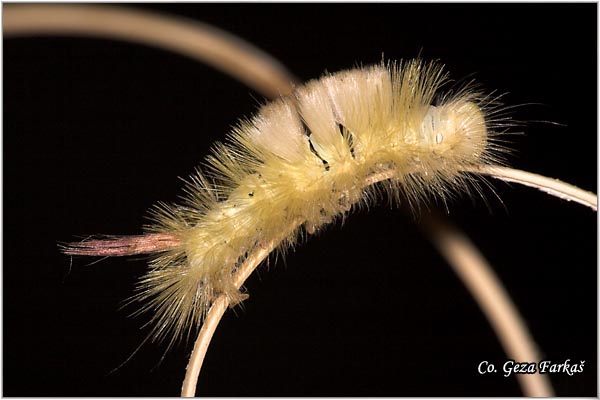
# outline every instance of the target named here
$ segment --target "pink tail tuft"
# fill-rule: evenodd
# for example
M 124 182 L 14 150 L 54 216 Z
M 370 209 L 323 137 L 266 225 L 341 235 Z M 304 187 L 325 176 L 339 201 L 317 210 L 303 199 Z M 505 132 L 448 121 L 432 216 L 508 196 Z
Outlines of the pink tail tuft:
M 166 250 L 178 246 L 182 242 L 173 235 L 157 233 L 135 236 L 125 236 L 117 238 L 105 239 L 94 239 L 86 240 L 76 243 L 70 243 L 62 247 L 61 250 L 64 254 L 69 255 L 96 256 L 125 256 L 141 254 L 147 254 Z

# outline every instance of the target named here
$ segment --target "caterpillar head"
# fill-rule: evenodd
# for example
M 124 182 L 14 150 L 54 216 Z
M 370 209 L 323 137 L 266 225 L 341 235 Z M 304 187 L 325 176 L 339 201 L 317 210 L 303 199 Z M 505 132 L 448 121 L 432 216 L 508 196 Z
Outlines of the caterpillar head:
M 479 106 L 471 101 L 457 100 L 440 106 L 430 106 L 426 113 L 421 126 L 421 131 L 423 139 L 436 154 L 466 163 L 478 163 L 486 147 L 488 136 L 484 114 Z

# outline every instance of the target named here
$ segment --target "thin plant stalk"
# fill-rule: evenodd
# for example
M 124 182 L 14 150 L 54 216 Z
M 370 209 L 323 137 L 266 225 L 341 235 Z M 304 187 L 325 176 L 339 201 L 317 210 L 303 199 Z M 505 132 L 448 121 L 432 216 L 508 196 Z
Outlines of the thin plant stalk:
M 480 165 L 466 168 L 463 171 L 490 176 L 508 183 L 518 183 L 528 187 L 534 188 L 552 196 L 559 198 L 566 201 L 572 201 L 588 207 L 597 212 L 597 207 L 598 199 L 596 194 L 582 189 L 557 179 L 551 178 L 521 170 L 505 167 L 489 165 Z M 367 178 L 367 183 L 371 184 L 383 180 L 388 179 L 393 176 L 394 172 L 391 170 L 375 174 Z
M 116 39 L 153 46 L 175 52 L 208 64 L 217 69 L 225 72 L 265 95 L 272 98 L 289 92 L 295 81 L 294 77 L 289 74 L 284 66 L 271 56 L 240 38 L 212 26 L 180 17 L 169 17 L 150 12 L 118 7 L 85 5 L 5 4 L 3 8 L 3 32 L 5 37 L 16 36 L 47 35 L 77 35 Z
M 598 199 L 596 194 L 579 188 L 575 186 L 556 179 L 550 178 L 537 174 L 507 167 L 486 165 L 482 165 L 466 169 L 466 171 L 490 176 L 508 183 L 517 183 L 534 188 L 551 195 L 567 201 L 572 201 L 591 208 L 597 212 Z
M 186 373 L 181 392 L 182 397 L 194 397 L 200 371 L 212 337 L 220 321 L 229 305 L 229 301 L 226 296 L 220 295 L 211 306 L 203 323 L 186 369 Z M 248 257 L 235 273 L 233 281 L 236 288 L 239 289 L 252 273 L 268 256 L 279 244 L 285 237 L 289 235 L 298 228 L 302 221 L 296 220 L 290 225 L 290 229 L 284 233 L 281 237 L 261 246 Z
M 527 325 L 504 287 L 492 268 L 477 248 L 465 234 L 448 222 L 446 218 L 440 218 L 436 214 L 425 215 L 421 222 L 420 227 L 451 266 L 474 298 L 493 328 L 508 357 L 518 362 L 537 362 L 541 361 L 540 353 L 531 334 L 527 331 Z M 517 374 L 516 376 L 526 397 L 553 397 L 554 393 L 547 374 Z

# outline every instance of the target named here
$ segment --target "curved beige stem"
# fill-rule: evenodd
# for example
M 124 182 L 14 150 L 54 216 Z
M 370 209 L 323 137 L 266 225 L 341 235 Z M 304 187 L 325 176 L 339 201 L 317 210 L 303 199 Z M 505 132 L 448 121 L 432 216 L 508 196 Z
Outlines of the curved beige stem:
M 517 183 L 537 189 L 552 196 L 568 201 L 573 201 L 591 208 L 597 212 L 597 207 L 598 199 L 596 194 L 559 180 L 520 170 L 506 167 L 487 165 L 478 165 L 480 166 L 465 167 L 462 171 L 485 175 L 488 175 L 500 180 L 507 182 Z M 390 170 L 375 174 L 368 178 L 366 182 L 370 184 L 390 178 L 394 175 L 394 171 Z
M 186 368 L 186 373 L 182 387 L 182 397 L 194 397 L 200 371 L 209 345 L 213 335 L 224 313 L 229 305 L 229 299 L 225 296 L 221 294 L 212 305 L 205 319 Z M 284 238 L 290 235 L 298 228 L 302 221 L 298 220 L 291 223 L 288 229 L 282 236 L 255 250 L 253 254 L 246 259 L 234 276 L 233 282 L 238 290 L 251 274 L 268 256 L 281 242 Z
M 504 349 L 509 358 L 519 362 L 541 362 L 539 351 L 531 335 L 527 330 L 527 326 L 507 292 L 489 264 L 468 237 L 455 227 L 438 217 L 432 216 L 424 216 L 421 227 L 432 241 L 438 250 L 450 264 L 476 301 L 492 326 Z M 550 397 L 554 395 L 548 375 L 536 374 L 518 374 L 517 378 L 526 397 Z
M 271 98 L 290 92 L 295 80 L 279 62 L 267 54 L 239 38 L 212 26 L 178 17 L 167 17 L 148 12 L 116 7 L 81 5 L 47 5 L 5 4 L 3 8 L 3 32 L 6 37 L 44 34 L 49 35 L 71 35 L 92 36 L 124 40 L 157 47 L 176 52 L 208 64 L 233 76 L 259 92 Z
M 201 368 L 213 335 L 229 304 L 227 297 L 219 296 L 212 305 L 206 318 L 203 323 L 198 337 L 195 342 L 186 370 L 185 377 L 182 386 L 181 397 L 195 397 L 196 388 Z M 246 268 L 254 270 L 258 264 L 253 266 L 250 263 Z
M 506 167 L 485 165 L 465 169 L 465 171 L 488 175 L 506 182 L 512 182 L 535 188 L 546 193 L 567 201 L 573 201 L 591 208 L 597 212 L 597 207 L 598 199 L 596 194 L 588 191 L 583 190 L 577 187 L 559 180 L 520 170 Z

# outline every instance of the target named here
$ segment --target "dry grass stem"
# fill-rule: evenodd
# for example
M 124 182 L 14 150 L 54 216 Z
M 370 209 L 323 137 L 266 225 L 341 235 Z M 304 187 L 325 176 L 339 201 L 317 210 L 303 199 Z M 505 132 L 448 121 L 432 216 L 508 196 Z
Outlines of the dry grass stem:
M 579 188 L 575 186 L 561 181 L 536 174 L 512 168 L 497 166 L 484 165 L 471 168 L 466 171 L 491 176 L 506 182 L 518 183 L 526 186 L 535 188 L 550 195 L 560 198 L 567 201 L 573 201 L 591 208 L 597 212 L 597 207 L 598 199 L 596 194 Z
M 262 51 L 241 39 L 215 27 L 195 21 L 189 21 L 180 17 L 169 17 L 126 8 L 84 5 L 23 5 L 8 4 L 3 6 L 3 32 L 5 36 L 48 35 L 91 36 L 129 41 L 169 50 L 208 64 L 233 76 L 259 92 L 271 97 L 288 93 L 294 79 L 278 61 Z
M 474 298 L 492 326 L 508 357 L 518 362 L 541 362 L 539 351 L 531 335 L 527 330 L 527 326 L 510 297 L 490 265 L 479 251 L 466 235 L 443 219 L 436 216 L 428 215 L 423 218 L 421 228 L 452 267 Z M 525 396 L 532 397 L 548 397 L 555 396 L 548 376 L 537 373 L 516 375 Z
M 182 388 L 182 397 L 194 397 L 200 371 L 209 345 L 213 335 L 224 313 L 229 305 L 229 301 L 225 295 L 221 295 L 215 301 L 211 307 L 203 323 L 186 368 L 186 373 Z M 234 285 L 239 289 L 252 273 L 268 256 L 279 244 L 282 240 L 293 232 L 303 221 L 296 220 L 291 224 L 288 231 L 284 232 L 280 238 L 263 245 L 247 258 L 237 271 L 234 277 Z

